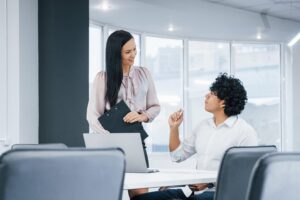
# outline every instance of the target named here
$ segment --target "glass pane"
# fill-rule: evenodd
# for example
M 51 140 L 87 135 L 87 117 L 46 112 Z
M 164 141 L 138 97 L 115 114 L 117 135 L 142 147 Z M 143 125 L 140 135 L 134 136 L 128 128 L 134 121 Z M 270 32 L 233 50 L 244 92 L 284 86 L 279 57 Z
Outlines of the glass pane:
M 137 54 L 135 58 L 134 65 L 136 66 L 140 66 L 141 64 L 141 54 L 140 47 L 141 45 L 140 46 L 141 41 L 140 43 L 141 38 L 140 40 L 140 35 L 134 34 L 132 34 L 135 40 L 136 46 Z
M 229 43 L 210 42 L 194 41 L 189 41 L 189 50 L 188 61 L 189 65 L 188 70 L 188 85 L 186 89 L 187 101 L 186 107 L 187 111 L 186 113 L 188 122 L 187 126 L 188 134 L 192 132 L 196 125 L 202 120 L 211 116 L 204 108 L 204 96 L 209 90 L 210 85 L 213 82 L 220 72 L 225 72 L 229 73 L 230 69 L 230 47 Z
M 161 111 L 158 117 L 151 123 L 146 124 L 146 128 L 150 136 L 147 142 L 150 152 L 152 146 L 152 151 L 157 152 L 168 152 L 168 146 L 169 134 L 168 119 L 169 115 L 183 106 L 183 78 L 182 74 L 183 64 L 183 40 L 168 39 L 152 37 L 146 37 L 145 41 L 146 43 L 146 66 L 150 71 L 154 79 L 155 85 L 157 90 L 158 96 L 161 106 Z
M 92 85 L 96 75 L 99 71 L 104 70 L 104 69 L 106 67 L 102 66 L 102 44 L 103 46 L 102 39 L 102 28 L 98 26 L 92 25 L 90 25 L 89 30 L 89 94 L 91 93 Z M 92 132 L 91 128 L 90 131 L 91 132 Z
M 280 46 L 272 44 L 233 44 L 232 48 L 233 58 L 233 66 L 235 66 L 235 71 L 236 77 L 242 80 L 247 91 L 248 97 L 248 102 L 242 116 L 245 119 L 255 128 L 258 133 L 260 144 L 274 144 L 281 148 L 281 138 L 280 105 Z
M 91 85 L 95 77 L 98 72 L 104 69 L 104 68 L 102 65 L 102 31 L 101 27 L 91 26 L 89 28 L 89 81 L 90 85 Z
M 135 66 L 140 66 L 141 64 L 141 56 L 140 45 L 141 41 L 140 37 L 141 38 L 139 34 L 137 34 L 131 33 L 134 38 L 136 45 L 137 54 L 135 58 L 134 65 Z M 117 30 L 115 29 L 109 29 L 108 34 L 109 32 L 109 35 L 113 33 L 113 32 Z

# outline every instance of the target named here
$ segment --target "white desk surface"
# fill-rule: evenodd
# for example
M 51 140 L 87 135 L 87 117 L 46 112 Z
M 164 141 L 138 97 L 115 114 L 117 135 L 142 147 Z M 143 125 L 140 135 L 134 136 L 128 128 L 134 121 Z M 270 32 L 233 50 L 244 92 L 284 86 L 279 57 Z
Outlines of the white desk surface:
M 217 171 L 203 171 L 193 170 L 173 169 L 160 169 L 160 172 L 152 173 L 125 173 L 124 189 L 126 190 L 130 189 L 145 188 L 149 188 L 165 186 L 174 186 L 191 184 L 204 183 L 215 182 L 217 177 Z

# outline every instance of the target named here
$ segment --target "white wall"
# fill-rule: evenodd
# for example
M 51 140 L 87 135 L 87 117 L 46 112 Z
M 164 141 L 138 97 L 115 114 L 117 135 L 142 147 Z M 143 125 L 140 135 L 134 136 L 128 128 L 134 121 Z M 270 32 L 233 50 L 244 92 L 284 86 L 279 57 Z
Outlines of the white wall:
M 7 41 L 7 34 L 6 30 L 7 24 L 6 4 L 6 0 L 0 0 L 0 145 L 1 147 L 1 143 L 4 143 L 6 139 L 7 129 L 7 47 L 6 43 Z
M 2 67 L 7 69 L 7 106 L 6 104 L 7 114 L 6 118 L 7 122 L 6 127 L 7 131 L 5 144 L 0 143 L 0 152 L 2 152 L 8 148 L 10 144 L 19 143 L 38 143 L 38 0 L 28 0 L 24 1 L 20 0 L 1 0 L 6 2 L 7 14 L 6 19 L 7 23 L 4 31 L 6 32 L 6 44 L 7 66 Z M 4 15 L 0 17 L 3 19 Z
M 38 101 L 38 0 L 19 0 L 20 4 L 20 44 L 20 111 L 20 142 L 25 143 L 38 143 L 38 110 L 39 106 Z
M 293 56 L 293 68 L 292 66 L 293 73 L 292 71 L 293 79 L 293 122 L 294 148 L 295 151 L 300 151 L 300 125 L 299 127 L 300 121 L 300 73 L 300 42 L 299 40 L 297 44 L 293 46 L 292 52 Z

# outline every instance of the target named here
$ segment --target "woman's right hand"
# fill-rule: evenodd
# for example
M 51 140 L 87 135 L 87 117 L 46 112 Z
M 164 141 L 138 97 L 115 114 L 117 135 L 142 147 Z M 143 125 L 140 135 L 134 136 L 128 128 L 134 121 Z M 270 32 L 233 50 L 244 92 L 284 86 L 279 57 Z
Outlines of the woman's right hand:
M 133 111 L 128 113 L 127 113 L 125 117 L 123 118 L 124 122 L 130 123 L 139 122 L 145 122 L 149 120 L 146 114 L 142 113 L 140 114 L 137 112 Z
M 182 122 L 183 120 L 183 111 L 181 108 L 179 111 L 175 112 L 169 116 L 169 120 L 168 120 L 170 128 L 178 128 Z

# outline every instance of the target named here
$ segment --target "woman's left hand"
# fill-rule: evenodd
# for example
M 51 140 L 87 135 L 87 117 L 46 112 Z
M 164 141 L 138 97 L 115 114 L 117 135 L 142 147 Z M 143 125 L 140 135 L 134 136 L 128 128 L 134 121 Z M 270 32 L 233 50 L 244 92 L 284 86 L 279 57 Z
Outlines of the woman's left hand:
M 140 114 L 134 111 L 133 111 L 129 113 L 123 118 L 124 122 L 130 123 L 139 122 L 144 122 L 148 121 L 148 118 L 144 113 Z

